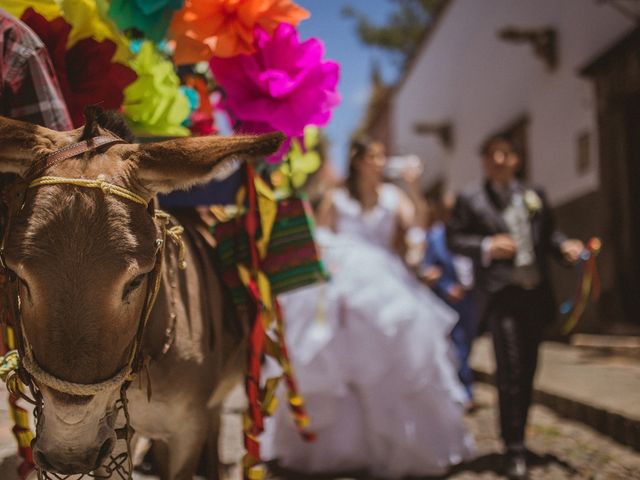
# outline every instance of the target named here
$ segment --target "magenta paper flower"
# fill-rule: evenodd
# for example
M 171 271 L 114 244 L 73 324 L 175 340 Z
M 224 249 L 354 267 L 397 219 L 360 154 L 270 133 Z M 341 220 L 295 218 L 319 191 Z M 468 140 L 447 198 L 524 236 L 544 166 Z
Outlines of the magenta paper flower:
M 279 130 L 289 137 L 301 137 L 307 125 L 324 126 L 330 121 L 333 108 L 341 101 L 337 89 L 339 77 L 339 66 L 336 62 L 323 60 L 324 48 L 320 40 L 313 38 L 300 43 L 295 26 L 282 23 L 277 28 L 272 37 L 261 28 L 256 29 L 255 36 L 256 53 L 228 58 L 212 58 L 210 64 L 214 77 L 224 90 L 225 96 L 220 106 L 240 123 L 239 131 L 254 133 Z
M 118 110 L 122 105 L 124 88 L 136 79 L 136 73 L 126 66 L 112 61 L 116 50 L 116 45 L 111 39 L 99 42 L 92 38 L 87 38 L 77 41 L 69 50 L 66 47 L 71 27 L 61 16 L 50 21 L 30 8 L 24 12 L 21 18 L 40 38 L 45 45 L 53 64 L 61 90 L 68 108 L 74 127 L 78 127 L 84 124 L 84 108 L 89 105 L 99 105 L 106 109 Z

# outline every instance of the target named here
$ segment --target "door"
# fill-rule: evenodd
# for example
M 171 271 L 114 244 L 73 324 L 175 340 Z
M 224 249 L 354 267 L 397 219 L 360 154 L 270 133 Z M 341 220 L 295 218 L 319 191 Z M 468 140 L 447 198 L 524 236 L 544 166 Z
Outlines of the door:
M 640 94 L 636 94 L 629 97 L 625 102 L 625 121 L 626 153 L 625 157 L 626 185 L 627 195 L 625 195 L 627 206 L 623 205 L 629 212 L 628 218 L 629 222 L 626 234 L 627 267 L 623 275 L 626 287 L 622 291 L 625 308 L 629 316 L 639 316 L 640 312 Z

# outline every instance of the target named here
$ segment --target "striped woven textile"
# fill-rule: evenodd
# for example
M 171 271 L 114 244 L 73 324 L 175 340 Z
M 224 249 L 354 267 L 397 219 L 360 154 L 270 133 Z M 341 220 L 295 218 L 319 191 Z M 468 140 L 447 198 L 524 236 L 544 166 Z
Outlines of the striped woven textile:
M 272 292 L 275 295 L 329 279 L 329 275 L 319 256 L 318 249 L 313 237 L 314 225 L 307 200 L 299 197 L 292 197 L 278 201 L 277 212 L 266 254 L 261 266 L 270 281 Z M 234 301 L 239 304 L 245 304 L 250 299 L 238 276 L 237 264 L 249 265 L 249 254 L 247 234 L 243 227 L 244 223 L 242 215 L 226 222 L 213 225 L 211 230 L 218 244 L 216 249 L 222 270 L 222 279 L 230 289 Z

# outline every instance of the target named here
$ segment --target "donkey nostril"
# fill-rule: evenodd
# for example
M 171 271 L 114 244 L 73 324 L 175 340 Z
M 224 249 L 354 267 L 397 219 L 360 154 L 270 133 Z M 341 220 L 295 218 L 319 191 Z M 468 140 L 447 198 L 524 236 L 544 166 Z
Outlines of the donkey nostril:
M 102 445 L 100 449 L 96 458 L 96 462 L 94 468 L 100 467 L 108 456 L 109 456 L 113 449 L 115 442 L 114 438 L 108 438 Z

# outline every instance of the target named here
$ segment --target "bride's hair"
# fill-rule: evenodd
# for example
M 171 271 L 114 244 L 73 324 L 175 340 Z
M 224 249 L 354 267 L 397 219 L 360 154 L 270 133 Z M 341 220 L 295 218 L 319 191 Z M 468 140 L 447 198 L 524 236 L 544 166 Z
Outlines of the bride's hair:
M 362 160 L 370 146 L 380 142 L 367 136 L 360 136 L 352 139 L 349 151 L 349 164 L 347 176 L 345 180 L 345 186 L 351 197 L 360 202 L 361 200 L 357 187 L 357 178 L 358 172 L 356 166 L 357 163 Z

